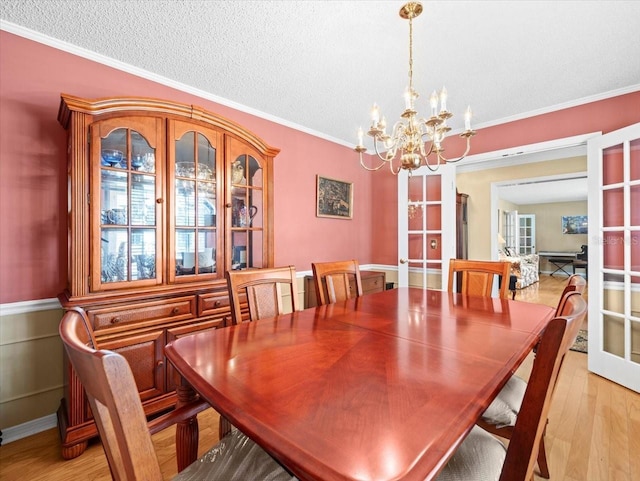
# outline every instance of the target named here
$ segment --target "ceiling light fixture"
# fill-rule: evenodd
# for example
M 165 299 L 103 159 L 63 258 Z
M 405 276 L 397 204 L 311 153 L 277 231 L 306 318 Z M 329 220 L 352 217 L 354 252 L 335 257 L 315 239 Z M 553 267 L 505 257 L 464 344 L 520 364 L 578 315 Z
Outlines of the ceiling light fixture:
M 430 98 L 431 115 L 428 119 L 416 117 L 415 102 L 419 95 L 413 88 L 413 19 L 421 14 L 423 8 L 420 2 L 408 2 L 398 11 L 401 18 L 409 20 L 409 84 L 405 92 L 405 110 L 401 115 L 402 119 L 394 125 L 391 135 L 386 133 L 386 119 L 382 117 L 378 106 L 374 103 L 371 113 L 372 123 L 367 135 L 373 137 L 375 153 L 382 162 L 373 168 L 364 163 L 362 154 L 367 151 L 363 144 L 363 131 L 361 127 L 358 132 L 358 143 L 354 150 L 359 153 L 360 163 L 365 170 L 376 171 L 388 163 L 391 172 L 395 175 L 402 169 L 412 171 L 424 165 L 435 172 L 442 163 L 460 161 L 469 153 L 471 137 L 476 133 L 471 127 L 471 110 L 469 106 L 465 114 L 465 131 L 459 135 L 466 139 L 466 151 L 457 159 L 448 159 L 444 157 L 443 143 L 447 134 L 451 130 L 446 121 L 453 116 L 447 109 L 447 92 L 444 86 L 439 95 L 434 91 Z M 400 164 L 394 167 L 394 161 L 399 156 Z M 428 141 L 429 149 L 424 146 Z M 384 155 L 379 150 L 385 150 Z

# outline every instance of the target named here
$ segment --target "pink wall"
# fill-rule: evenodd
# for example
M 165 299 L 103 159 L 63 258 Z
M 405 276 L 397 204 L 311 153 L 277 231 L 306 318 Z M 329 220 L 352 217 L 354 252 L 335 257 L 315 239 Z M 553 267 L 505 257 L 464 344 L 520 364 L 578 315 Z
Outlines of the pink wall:
M 56 120 L 61 92 L 83 97 L 138 96 L 163 98 L 198 105 L 238 122 L 281 151 L 275 160 L 275 240 L 277 265 L 293 264 L 299 271 L 311 269 L 310 263 L 315 260 L 358 258 L 362 264 L 372 263 L 373 242 L 370 234 L 372 229 L 371 176 L 360 168 L 355 153 L 351 149 L 117 70 L 5 32 L 0 32 L 0 241 L 0 303 L 53 298 L 66 286 L 66 162 L 65 157 L 66 133 Z M 315 217 L 316 173 L 354 183 L 354 220 L 339 220 Z
M 50 298 L 56 296 L 66 285 L 66 227 L 65 132 L 57 121 L 60 92 L 90 98 L 114 96 L 140 96 L 164 98 L 199 105 L 241 124 L 281 151 L 275 161 L 275 237 L 277 265 L 294 264 L 299 271 L 310 270 L 310 262 L 318 260 L 357 258 L 362 263 L 397 265 L 397 179 L 384 170 L 373 173 L 361 169 L 352 150 L 274 123 L 40 44 L 0 30 L 0 230 L 0 303 Z M 472 154 L 597 131 L 607 132 L 640 121 L 640 91 L 630 94 L 484 129 L 473 139 Z M 354 183 L 354 220 L 338 220 L 315 217 L 315 178 L 317 174 Z M 459 146 L 450 144 L 447 149 L 457 152 Z

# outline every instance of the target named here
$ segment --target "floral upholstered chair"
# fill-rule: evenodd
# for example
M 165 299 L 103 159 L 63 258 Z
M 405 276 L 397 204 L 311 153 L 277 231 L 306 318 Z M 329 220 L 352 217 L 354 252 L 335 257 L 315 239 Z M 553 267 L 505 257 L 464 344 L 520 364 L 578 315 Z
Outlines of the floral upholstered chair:
M 516 276 L 517 280 L 516 285 L 516 289 L 521 289 L 526 287 L 539 281 L 539 257 L 537 254 L 517 255 L 515 256 L 506 254 L 510 251 L 501 252 L 499 256 L 500 260 L 502 260 L 511 262 L 511 274 Z

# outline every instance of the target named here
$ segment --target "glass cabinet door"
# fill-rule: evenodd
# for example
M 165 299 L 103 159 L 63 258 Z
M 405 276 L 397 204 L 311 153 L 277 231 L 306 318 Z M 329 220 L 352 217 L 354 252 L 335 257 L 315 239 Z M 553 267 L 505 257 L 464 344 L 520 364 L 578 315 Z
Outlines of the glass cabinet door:
M 173 248 L 171 275 L 176 280 L 193 280 L 193 276 L 219 277 L 222 251 L 218 246 L 218 222 L 219 200 L 217 192 L 219 170 L 217 163 L 217 133 L 213 130 L 203 129 L 194 132 L 193 125 L 175 121 L 170 156 L 173 160 L 173 164 L 169 166 L 172 195 L 171 244 Z
M 92 285 L 94 290 L 124 287 L 133 281 L 152 285 L 161 280 L 161 273 L 157 271 L 160 234 L 159 230 L 157 202 L 158 194 L 158 176 L 156 158 L 154 119 L 147 119 L 148 129 L 143 123 L 135 128 L 121 126 L 129 124 L 124 118 L 96 123 L 93 127 L 92 161 L 95 165 L 93 181 L 98 188 L 92 190 L 99 195 L 97 205 L 92 205 L 92 213 L 98 221 L 91 224 L 98 235 L 93 235 L 93 248 L 100 262 L 93 262 Z
M 239 142 L 234 139 L 229 139 L 227 153 L 227 167 L 230 173 L 230 238 L 231 270 L 266 267 L 267 263 L 264 257 L 264 239 L 265 199 L 264 184 L 265 172 L 258 155 Z

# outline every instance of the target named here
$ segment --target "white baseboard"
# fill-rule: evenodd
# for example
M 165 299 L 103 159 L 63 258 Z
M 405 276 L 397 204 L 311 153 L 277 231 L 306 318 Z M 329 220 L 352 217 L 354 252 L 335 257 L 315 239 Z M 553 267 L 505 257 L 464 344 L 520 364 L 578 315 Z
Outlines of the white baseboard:
M 53 428 L 57 426 L 57 417 L 55 413 L 41 418 L 35 419 L 19 425 L 7 428 L 2 430 L 2 440 L 1 444 L 4 445 L 44 431 Z

